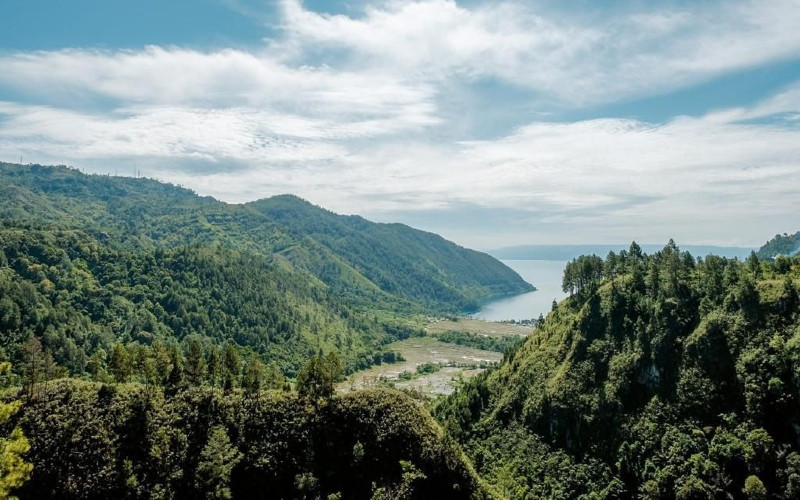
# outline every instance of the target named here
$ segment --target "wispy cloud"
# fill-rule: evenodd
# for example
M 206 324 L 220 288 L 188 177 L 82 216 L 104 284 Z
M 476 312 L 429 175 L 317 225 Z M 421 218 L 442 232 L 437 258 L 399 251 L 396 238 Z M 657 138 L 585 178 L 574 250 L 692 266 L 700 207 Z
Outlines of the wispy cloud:
M 800 16 L 800 2 L 793 0 L 690 3 L 678 10 L 673 3 L 645 10 L 634 10 L 611 15 L 594 12 L 551 15 L 540 6 L 514 2 L 490 3 L 467 9 L 451 0 L 429 0 L 417 2 L 390 2 L 365 9 L 362 18 L 321 14 L 305 9 L 299 0 L 283 0 L 284 26 L 289 38 L 283 46 L 303 47 L 324 45 L 350 50 L 352 65 L 421 75 L 430 78 L 497 78 L 535 90 L 570 107 L 664 91 L 702 81 L 716 75 L 794 56 L 800 51 L 800 34 L 796 21 Z

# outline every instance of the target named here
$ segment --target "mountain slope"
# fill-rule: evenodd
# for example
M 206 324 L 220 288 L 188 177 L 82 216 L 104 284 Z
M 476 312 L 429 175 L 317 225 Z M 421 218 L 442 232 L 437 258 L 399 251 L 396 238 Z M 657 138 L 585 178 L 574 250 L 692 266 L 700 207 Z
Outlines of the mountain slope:
M 90 356 L 111 352 L 114 342 L 150 344 L 155 340 L 180 341 L 199 335 L 217 345 L 231 342 L 259 353 L 264 360 L 276 363 L 284 373 L 293 376 L 311 352 L 338 350 L 350 371 L 371 365 L 375 351 L 402 332 L 393 327 L 394 336 L 385 332 L 394 322 L 377 323 L 331 294 L 324 285 L 258 256 L 225 248 L 195 247 L 135 251 L 110 247 L 80 230 L 0 229 L 0 340 L 6 355 L 21 363 L 23 356 L 21 346 L 31 334 L 41 339 L 58 364 L 77 376 L 84 375 Z
M 0 359 L 11 359 L 19 371 L 24 368 L 25 342 L 34 336 L 59 367 L 71 375 L 100 377 L 111 366 L 109 355 L 119 342 L 134 352 L 157 341 L 187 345 L 192 339 L 201 338 L 207 357 L 229 343 L 274 364 L 285 374 L 293 377 L 311 355 L 335 351 L 341 354 L 347 373 L 393 358 L 393 353 L 383 353 L 383 346 L 419 330 L 415 314 L 460 311 L 498 294 L 526 290 L 530 287 L 510 269 L 488 256 L 459 247 L 437 236 L 399 225 L 374 224 L 362 219 L 335 215 L 290 196 L 244 205 L 231 205 L 195 195 L 191 191 L 151 180 L 85 175 L 67 167 L 0 165 L 0 305 Z
M 507 295 L 532 290 L 515 272 L 488 255 L 458 246 L 437 235 L 413 229 L 401 224 L 377 224 L 356 216 L 341 216 L 315 206 L 294 196 L 283 195 L 247 204 L 281 224 L 293 235 L 308 235 L 346 261 L 382 290 L 432 306 L 441 301 L 458 304 L 463 309 L 474 308 L 487 297 Z
M 778 234 L 766 243 L 758 250 L 757 254 L 760 259 L 773 259 L 779 255 L 791 256 L 800 253 L 800 230 L 792 235 L 784 233 L 783 235 Z
M 711 256 L 699 262 L 670 244 L 656 255 L 644 256 L 637 247 L 605 261 L 597 273 L 596 258 L 579 258 L 564 274 L 575 287 L 573 296 L 563 301 L 515 352 L 509 353 L 499 369 L 473 380 L 438 408 L 436 412 L 450 434 L 464 445 L 480 474 L 511 498 L 589 498 L 593 495 L 632 498 L 743 498 L 743 490 L 763 488 L 775 498 L 796 498 L 800 491 L 800 299 L 796 284 L 800 276 L 800 257 L 786 268 L 751 259 L 747 263 Z
M 0 220 L 38 227 L 80 229 L 111 245 L 121 245 L 130 249 L 147 249 L 188 245 L 219 245 L 270 257 L 280 255 L 299 269 L 310 273 L 348 299 L 371 305 L 377 301 L 385 308 L 398 299 L 441 310 L 456 311 L 472 308 L 494 296 L 520 293 L 532 289 L 515 272 L 489 256 L 459 247 L 435 235 L 396 224 L 374 224 L 360 218 L 340 216 L 315 207 L 294 197 L 279 197 L 243 205 L 231 205 L 199 196 L 188 190 L 151 180 L 89 175 L 64 167 L 26 166 L 0 163 L 0 184 L 3 196 L 0 200 Z

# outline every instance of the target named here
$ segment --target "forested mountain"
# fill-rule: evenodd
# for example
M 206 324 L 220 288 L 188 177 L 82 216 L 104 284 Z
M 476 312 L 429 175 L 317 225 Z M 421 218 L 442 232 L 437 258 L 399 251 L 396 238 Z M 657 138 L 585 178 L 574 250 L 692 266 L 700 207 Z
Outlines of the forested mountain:
M 356 216 L 341 216 L 314 206 L 294 196 L 283 195 L 247 204 L 286 227 L 292 235 L 309 236 L 346 261 L 382 290 L 434 306 L 438 303 L 457 304 L 461 307 L 471 308 L 488 295 L 501 296 L 534 289 L 521 281 L 517 274 L 507 266 L 499 266 L 494 258 L 486 254 L 460 247 L 435 234 L 416 230 L 402 224 L 377 224 Z
M 397 358 L 384 344 L 419 332 L 419 314 L 460 312 L 492 297 L 532 289 L 519 276 L 495 259 L 402 225 L 374 224 L 360 218 L 338 216 L 291 196 L 232 206 L 154 180 L 85 175 L 69 168 L 0 164 L 0 385 L 6 387 L 0 401 L 0 437 L 3 453 L 0 493 L 12 490 L 26 498 L 260 498 L 265 495 L 283 498 L 480 498 L 486 493 L 462 455 L 420 405 L 400 393 L 380 391 L 333 398 L 333 385 L 346 373 Z
M 449 434 L 462 443 L 481 476 L 509 498 L 800 498 L 800 300 L 798 296 L 800 256 L 781 266 L 758 260 L 754 254 L 745 262 L 712 256 L 697 260 L 671 244 L 649 257 L 637 246 L 604 259 L 590 255 L 573 260 L 564 271 L 564 290 L 571 293 L 497 370 L 472 380 L 435 410 Z
M 360 218 L 337 215 L 290 196 L 282 196 L 241 205 L 226 204 L 207 197 L 199 197 L 189 190 L 147 179 L 85 175 L 74 169 L 29 165 L 0 164 L 0 218 L 3 222 L 58 229 L 79 229 L 90 233 L 103 243 L 133 249 L 171 248 L 188 245 L 218 245 L 291 262 L 298 269 L 308 272 L 342 296 L 373 305 L 376 300 L 386 306 L 400 299 L 409 299 L 431 308 L 458 311 L 472 308 L 491 297 L 528 291 L 533 288 L 506 266 L 489 256 L 462 248 L 433 234 L 416 230 L 400 224 L 375 224 Z
M 402 225 L 372 223 L 356 216 L 338 216 L 290 195 L 232 206 L 153 180 L 84 175 L 68 168 L 1 164 L 0 169 L 0 380 L 0 436 L 14 436 L 17 480 L 5 488 L 28 498 L 257 498 L 266 494 L 279 498 L 800 498 L 800 256 L 785 256 L 794 236 L 781 235 L 743 261 L 712 255 L 696 258 L 671 243 L 648 256 L 638 244 L 606 257 L 581 256 L 567 264 L 563 278 L 564 299 L 498 367 L 462 383 L 459 390 L 432 407 L 445 433 L 420 404 L 398 392 L 383 390 L 336 396 L 333 387 L 343 373 L 396 359 L 384 346 L 419 331 L 416 315 L 464 311 L 493 296 L 529 290 L 531 286 L 493 258 Z
M 800 230 L 792 235 L 784 233 L 783 235 L 777 234 L 760 248 L 757 253 L 758 257 L 762 259 L 773 259 L 779 255 L 790 256 L 800 253 Z
M 149 345 L 154 341 L 183 342 L 197 335 L 207 351 L 230 344 L 255 353 L 291 377 L 315 353 L 339 351 L 349 372 L 385 358 L 381 346 L 414 331 L 407 318 L 414 313 L 460 311 L 490 297 L 531 289 L 517 274 L 489 256 L 461 248 L 437 236 L 400 225 L 374 224 L 357 217 L 338 216 L 290 196 L 243 205 L 232 205 L 200 197 L 187 190 L 151 180 L 87 175 L 68 168 L 1 164 L 0 169 L 0 329 L 4 356 L 20 366 L 23 342 L 31 336 L 40 339 L 57 364 L 76 377 L 85 374 L 93 355 L 105 360 L 115 343 Z

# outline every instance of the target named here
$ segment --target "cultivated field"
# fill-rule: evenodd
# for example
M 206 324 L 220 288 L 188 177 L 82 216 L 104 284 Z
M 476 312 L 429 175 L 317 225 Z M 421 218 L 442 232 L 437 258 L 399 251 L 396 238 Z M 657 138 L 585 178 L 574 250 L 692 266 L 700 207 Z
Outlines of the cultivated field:
M 460 318 L 456 321 L 448 320 L 435 320 L 429 323 L 425 329 L 427 333 L 432 334 L 441 333 L 449 331 L 460 332 L 466 332 L 489 336 L 506 336 L 510 335 L 523 336 L 529 336 L 533 331 L 533 327 L 517 325 L 508 323 L 501 323 L 468 318 Z
M 476 349 L 442 342 L 430 337 L 416 337 L 390 344 L 385 349 L 400 352 L 406 360 L 398 363 L 374 366 L 367 370 L 352 375 L 339 385 L 339 390 L 344 391 L 377 386 L 383 383 L 392 382 L 397 388 L 406 388 L 418 390 L 427 395 L 444 394 L 452 393 L 454 389 L 453 379 L 460 375 L 465 378 L 472 376 L 480 372 L 488 364 L 497 363 L 503 358 L 501 353 Z M 423 375 L 416 375 L 417 366 L 426 363 L 443 365 L 437 372 Z M 410 380 L 401 380 L 401 375 L 404 371 L 415 376 Z

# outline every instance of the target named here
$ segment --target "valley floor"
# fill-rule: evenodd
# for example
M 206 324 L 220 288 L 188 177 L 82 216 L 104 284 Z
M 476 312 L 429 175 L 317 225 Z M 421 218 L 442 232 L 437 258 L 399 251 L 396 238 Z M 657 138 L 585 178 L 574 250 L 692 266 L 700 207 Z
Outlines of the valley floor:
M 483 337 L 504 338 L 522 338 L 533 332 L 532 328 L 512 324 L 486 321 L 468 318 L 459 318 L 455 320 L 435 319 L 425 327 L 426 336 L 411 338 L 389 344 L 385 350 L 399 352 L 405 360 L 391 364 L 375 365 L 366 370 L 355 373 L 339 384 L 338 388 L 339 392 L 348 392 L 360 389 L 388 385 L 401 389 L 409 389 L 428 397 L 453 393 L 459 380 L 468 379 L 502 360 L 503 354 L 500 352 L 476 348 L 438 340 L 436 336 L 450 332 Z

